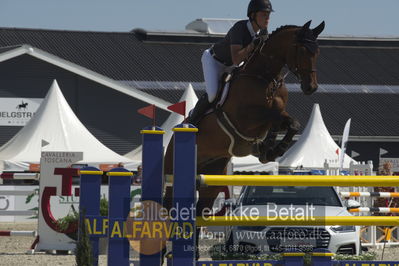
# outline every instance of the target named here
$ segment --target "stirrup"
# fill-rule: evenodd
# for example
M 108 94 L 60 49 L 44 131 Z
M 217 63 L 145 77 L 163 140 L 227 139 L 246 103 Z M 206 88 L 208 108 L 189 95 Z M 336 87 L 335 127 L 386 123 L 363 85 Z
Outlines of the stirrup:
M 209 103 L 208 99 L 207 94 L 204 94 L 198 101 L 196 105 L 192 111 L 188 118 L 188 122 L 193 125 L 197 127 L 199 123 L 208 109 L 212 106 L 212 103 Z

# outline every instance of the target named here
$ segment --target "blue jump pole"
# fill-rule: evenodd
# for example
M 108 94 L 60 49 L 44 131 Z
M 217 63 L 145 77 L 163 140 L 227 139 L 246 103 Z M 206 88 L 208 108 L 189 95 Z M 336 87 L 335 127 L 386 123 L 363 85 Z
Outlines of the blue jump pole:
M 312 254 L 312 263 L 313 265 L 322 266 L 329 266 L 333 265 L 332 263 L 332 259 L 333 253 L 326 249 L 320 248 L 319 249 L 315 249 Z
M 162 207 L 163 179 L 163 159 L 164 155 L 163 138 L 164 131 L 158 127 L 146 127 L 141 131 L 143 138 L 142 161 L 142 167 L 143 171 L 142 176 L 142 194 L 141 201 L 151 201 L 157 203 Z M 160 240 L 159 245 L 159 252 L 151 255 L 140 254 L 140 265 L 151 266 L 158 266 L 161 264 L 162 248 L 162 244 Z M 141 243 L 141 250 L 146 248 Z M 158 243 L 151 243 L 156 245 Z
M 173 191 L 173 206 L 177 217 L 171 222 L 177 222 L 179 226 L 175 236 L 174 236 L 172 244 L 173 251 L 172 255 L 173 266 L 182 266 L 195 265 L 195 248 L 196 226 L 195 221 L 196 213 L 195 209 L 196 181 L 196 166 L 197 162 L 196 153 L 196 133 L 198 129 L 189 124 L 177 125 L 174 129 L 174 168 Z
M 100 197 L 101 181 L 102 171 L 94 167 L 86 167 L 81 169 L 80 184 L 80 204 L 79 202 L 80 218 L 79 223 L 83 222 L 82 212 L 84 209 L 86 218 L 97 223 L 101 219 L 100 214 Z M 99 248 L 99 238 L 104 235 L 97 235 L 91 234 L 89 237 L 92 247 L 93 265 L 96 266 L 98 265 Z M 79 227 L 79 240 L 81 237 L 80 225 Z
M 123 168 L 114 168 L 106 174 L 109 176 L 109 200 L 108 217 L 109 221 L 108 236 L 108 265 L 129 266 L 129 252 L 130 248 L 128 239 L 124 236 L 124 223 L 125 223 L 130 211 L 130 192 L 132 173 Z
M 283 258 L 284 266 L 300 266 L 304 265 L 304 257 L 305 253 L 295 250 L 287 252 L 285 252 L 283 254 Z

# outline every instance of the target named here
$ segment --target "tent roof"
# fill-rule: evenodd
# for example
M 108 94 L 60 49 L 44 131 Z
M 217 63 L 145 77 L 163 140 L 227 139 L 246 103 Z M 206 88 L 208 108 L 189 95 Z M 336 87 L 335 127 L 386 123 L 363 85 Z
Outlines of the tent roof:
M 25 162 L 34 163 L 38 163 L 40 160 L 41 151 L 79 151 L 83 152 L 83 162 L 88 163 L 107 163 L 130 162 L 131 160 L 116 153 L 105 146 L 92 135 L 78 119 L 66 101 L 55 79 L 48 93 L 33 118 L 9 141 L 0 148 L 0 160 L 18 163 Z M 42 148 L 42 140 L 50 143 Z
M 161 127 L 166 132 L 163 136 L 163 141 L 165 147 L 169 142 L 173 134 L 172 128 L 179 124 L 183 122 L 183 117 L 179 114 L 172 112 L 169 116 L 167 120 L 163 123 Z M 186 117 L 192 108 L 193 109 L 198 99 L 191 84 L 189 84 L 179 101 L 180 102 L 186 101 Z M 142 160 L 142 144 L 140 146 L 124 155 L 128 158 L 135 160 Z M 165 151 L 166 153 L 166 148 Z
M 324 169 L 324 163 L 326 159 L 328 163 L 338 164 L 338 156 L 336 152 L 337 150 L 341 151 L 340 147 L 335 142 L 328 131 L 325 125 L 321 114 L 319 104 L 314 104 L 310 118 L 302 134 L 298 140 L 282 157 L 277 158 L 281 168 L 295 168 L 316 169 Z M 347 155 L 345 153 L 344 168 L 348 168 L 351 161 L 355 161 Z

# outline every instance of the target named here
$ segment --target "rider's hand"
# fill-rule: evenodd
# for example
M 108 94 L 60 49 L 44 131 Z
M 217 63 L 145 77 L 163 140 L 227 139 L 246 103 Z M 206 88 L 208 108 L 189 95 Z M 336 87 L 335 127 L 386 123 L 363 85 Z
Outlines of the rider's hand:
M 255 46 L 255 45 L 252 41 L 247 47 L 246 45 L 246 49 L 245 47 L 247 54 L 248 55 L 254 50 Z
M 259 44 L 262 40 L 262 38 L 260 37 L 256 37 L 252 42 L 252 43 L 255 47 L 259 45 Z

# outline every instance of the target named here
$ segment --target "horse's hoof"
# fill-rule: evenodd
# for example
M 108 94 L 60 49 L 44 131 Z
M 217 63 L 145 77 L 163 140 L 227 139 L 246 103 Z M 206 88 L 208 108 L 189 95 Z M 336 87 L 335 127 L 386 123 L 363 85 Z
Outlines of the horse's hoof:
M 269 149 L 266 155 L 267 160 L 269 161 L 273 161 L 277 158 L 276 154 L 276 150 L 274 149 Z
M 280 143 L 274 150 L 275 159 L 276 158 L 282 156 L 288 149 L 289 145 L 287 144 Z
M 274 160 L 275 158 L 273 156 L 274 152 L 273 149 L 268 149 L 267 152 L 262 153 L 258 158 L 261 163 L 264 164 L 268 163 L 269 162 Z
M 262 155 L 258 157 L 258 158 L 260 162 L 260 163 L 265 164 L 269 162 L 269 159 L 268 161 L 265 155 Z

